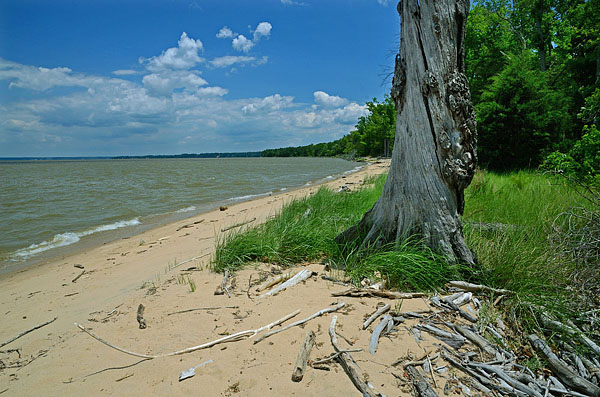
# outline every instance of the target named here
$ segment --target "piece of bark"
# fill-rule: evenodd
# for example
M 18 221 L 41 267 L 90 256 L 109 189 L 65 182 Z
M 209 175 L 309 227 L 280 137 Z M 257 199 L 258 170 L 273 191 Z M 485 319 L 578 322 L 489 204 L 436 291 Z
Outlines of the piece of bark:
M 53 318 L 53 319 L 43 323 L 35 326 L 27 330 L 22 332 L 16 336 L 0 344 L 0 348 L 14 341 L 31 332 L 38 329 L 43 327 L 53 322 L 57 319 L 57 317 Z
M 594 397 L 600 397 L 600 387 L 599 387 L 576 374 L 561 360 L 554 354 L 548 345 L 535 334 L 528 335 L 530 342 L 536 351 L 544 357 L 553 373 L 565 384 L 577 391 L 585 394 L 586 393 Z
M 339 292 L 332 293 L 332 296 L 338 296 L 361 297 L 368 296 L 385 298 L 394 299 L 409 299 L 423 297 L 426 295 L 423 293 L 405 293 L 389 291 L 385 291 L 373 289 L 363 288 L 352 288 L 347 290 Z
M 288 280 L 269 291 L 257 297 L 260 299 L 265 297 L 274 295 L 282 291 L 287 288 L 291 287 L 307 279 L 313 275 L 312 271 L 304 269 Z
M 390 304 L 385 304 L 385 305 L 376 310 L 363 324 L 362 329 L 364 330 L 376 319 L 383 314 L 390 310 L 391 306 Z
M 447 286 L 460 289 L 465 291 L 476 292 L 491 292 L 496 294 L 505 295 L 512 295 L 513 291 L 508 290 L 504 289 L 500 289 L 492 288 L 487 286 L 476 284 L 471 283 L 463 281 L 450 281 Z
M 340 309 L 345 306 L 345 302 L 341 302 L 335 306 L 323 309 L 306 318 L 302 320 L 297 321 L 284 327 L 274 330 L 262 335 L 252 343 L 256 344 L 265 339 L 273 335 L 286 330 L 293 327 L 303 324 L 315 318 L 323 315 L 330 312 L 334 312 Z
M 380 322 L 375 328 L 371 336 L 369 346 L 369 351 L 371 355 L 374 355 L 377 349 L 378 343 L 379 338 L 384 329 L 388 328 L 391 321 L 393 325 L 393 320 L 391 316 L 385 315 Z
M 75 323 L 77 327 L 98 341 L 110 347 L 123 353 L 142 358 L 152 359 L 171 356 L 180 355 L 211 347 L 218 344 L 228 342 L 235 341 L 252 337 L 263 331 L 271 329 L 271 328 L 280 324 L 297 315 L 301 310 L 297 310 L 277 320 L 260 328 L 242 331 L 231 335 L 227 335 L 221 338 L 199 345 L 172 352 L 155 355 L 143 354 L 130 351 L 127 350 L 112 344 L 96 335 L 79 324 Z
M 411 377 L 413 384 L 415 387 L 419 396 L 424 397 L 438 397 L 438 396 L 427 381 L 425 377 L 413 366 L 406 366 L 405 369 Z
M 363 397 L 373 397 L 381 395 L 375 391 L 373 387 L 369 385 L 367 381 L 362 378 L 361 372 L 348 352 L 345 352 L 337 356 L 337 360 L 340 364 L 355 386 L 363 395 Z M 333 315 L 329 330 L 330 338 L 335 352 L 342 352 L 338 345 L 337 337 L 335 333 L 335 328 L 337 320 L 337 315 Z
M 312 349 L 315 343 L 316 335 L 312 330 L 309 330 L 305 338 L 302 346 L 298 354 L 297 360 L 291 377 L 292 381 L 296 382 L 300 382 L 303 378 L 307 363 Z
M 137 311 L 137 322 L 139 323 L 139 327 L 140 329 L 144 329 L 147 328 L 146 320 L 145 320 L 143 316 L 145 308 L 143 304 L 139 304 Z

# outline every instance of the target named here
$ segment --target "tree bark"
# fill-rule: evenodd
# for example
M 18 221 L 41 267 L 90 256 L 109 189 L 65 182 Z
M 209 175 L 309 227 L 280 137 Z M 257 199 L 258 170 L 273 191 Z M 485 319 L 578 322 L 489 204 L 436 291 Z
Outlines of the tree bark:
M 464 207 L 464 190 L 472 180 L 476 163 L 476 121 L 464 68 L 464 40 L 466 20 L 469 8 L 469 0 L 403 0 L 398 5 L 401 22 L 401 39 L 400 52 L 397 56 L 391 94 L 395 102 L 397 114 L 395 141 L 390 170 L 381 197 L 359 223 L 339 235 L 335 240 L 340 244 L 362 240 L 362 246 L 378 245 L 400 240 L 415 235 L 421 237 L 426 245 L 443 254 L 450 260 L 474 264 L 474 256 L 464 242 L 460 217 Z

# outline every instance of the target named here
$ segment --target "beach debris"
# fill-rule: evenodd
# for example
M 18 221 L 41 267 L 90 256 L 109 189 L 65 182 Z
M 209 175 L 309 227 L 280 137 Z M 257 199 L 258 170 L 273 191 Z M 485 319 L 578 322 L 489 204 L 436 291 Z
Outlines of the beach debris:
M 219 209 L 221 211 L 225 211 L 229 208 L 226 206 L 220 206 Z
M 130 373 L 128 373 L 122 377 L 115 380 L 115 382 L 119 382 L 133 376 L 135 374 L 132 372 Z
M 80 264 L 75 264 L 73 265 L 75 268 L 84 269 L 84 266 Z
M 214 363 L 212 359 L 210 359 L 200 364 L 190 368 L 187 370 L 181 372 L 179 376 L 179 380 L 180 382 L 186 379 L 193 377 L 195 374 L 195 370 L 204 366 L 210 363 Z
M 64 297 L 68 297 L 76 295 L 80 294 L 78 293 L 80 292 L 75 292 L 73 293 L 65 294 Z
M 215 295 L 222 295 L 226 293 L 230 299 L 231 297 L 229 290 L 228 282 L 230 281 L 230 273 L 228 269 L 225 269 L 224 276 L 224 277 L 220 285 L 215 289 L 214 294 Z
M 75 283 L 85 272 L 85 270 L 81 270 L 83 271 L 72 280 L 72 283 Z
M 374 355 L 377 349 L 378 343 L 379 338 L 382 332 L 386 329 L 390 331 L 393 326 L 393 318 L 389 315 L 385 315 L 380 322 L 375 328 L 370 339 L 369 348 L 370 355 Z
M 145 308 L 145 306 L 144 305 L 140 303 L 137 310 L 137 321 L 139 325 L 139 329 L 143 329 L 147 328 L 146 320 L 145 320 L 143 316 Z
M 292 381 L 296 382 L 300 382 L 303 378 L 304 374 L 311 351 L 315 343 L 316 337 L 315 333 L 311 330 L 309 330 L 306 335 L 304 341 L 300 350 L 298 354 L 295 366 L 291 377 Z
M 490 292 L 495 294 L 504 295 L 510 295 L 514 293 L 509 290 L 492 288 L 487 286 L 476 284 L 471 283 L 463 281 L 450 281 L 446 286 L 451 287 L 465 291 L 476 292 Z
M 407 293 L 390 291 L 384 291 L 375 289 L 363 288 L 352 288 L 340 292 L 332 293 L 332 296 L 366 297 L 368 296 L 395 299 L 409 299 L 426 296 L 424 293 L 416 292 Z
M 257 297 L 261 299 L 268 296 L 272 296 L 278 293 L 303 281 L 304 281 L 313 275 L 312 271 L 305 269 L 299 272 L 294 276 L 271 290 Z
M 370 324 L 376 319 L 383 314 L 390 310 L 391 306 L 390 304 L 385 304 L 379 308 L 363 323 L 362 328 L 363 330 L 367 329 Z
M 221 229 L 221 232 L 225 232 L 230 230 L 236 228 L 240 227 L 255 221 L 256 219 L 255 217 L 251 219 L 246 221 L 235 224 L 231 226 L 227 227 Z
M 54 322 L 57 318 L 58 317 L 54 317 L 53 319 L 40 324 L 33 327 L 27 330 L 22 332 L 16 336 L 11 338 L 8 340 L 0 344 L 0 348 L 20 338 L 25 335 L 29 334 L 29 333 L 41 328 Z
M 425 376 L 421 374 L 421 373 L 418 369 L 411 365 L 412 366 L 406 366 L 405 369 L 412 379 L 413 385 L 416 390 L 418 395 L 422 397 L 436 397 L 438 396 L 432 388 L 428 381 L 426 380 Z
M 171 270 L 178 267 L 182 265 L 190 262 L 207 256 L 211 254 L 209 253 L 204 253 L 206 254 L 199 255 L 183 261 L 174 265 L 169 267 L 169 270 Z
M 335 330 L 337 319 L 337 315 L 333 315 L 329 330 L 331 342 L 336 353 L 340 353 L 336 358 L 357 389 L 361 392 L 363 396 L 370 397 L 381 396 L 375 389 L 364 377 L 361 373 L 360 369 L 350 354 L 350 353 L 339 348 Z
M 339 310 L 345 306 L 345 302 L 341 302 L 334 306 L 323 309 L 306 318 L 302 320 L 297 321 L 284 327 L 274 330 L 262 335 L 253 342 L 255 344 L 273 335 L 299 325 L 301 325 L 315 318 L 319 317 L 323 315 L 331 312 L 335 312 Z
M 289 279 L 294 275 L 298 273 L 289 272 L 287 273 L 281 274 L 276 277 L 265 280 L 264 282 L 255 289 L 256 292 L 260 292 L 283 282 Z
M 260 328 L 242 331 L 199 345 L 172 352 L 154 355 L 133 352 L 114 345 L 98 336 L 78 323 L 74 323 L 74 325 L 98 341 L 114 349 L 126 354 L 143 358 L 152 359 L 171 356 L 180 355 L 211 347 L 218 344 L 226 342 L 237 341 L 244 339 L 251 338 L 261 332 L 270 330 L 272 327 L 277 326 L 300 313 L 299 309 L 279 319 Z
M 240 307 L 238 306 L 212 306 L 208 307 L 203 307 L 187 309 L 179 311 L 168 313 L 167 312 L 167 316 L 171 316 L 172 315 L 185 313 L 195 311 L 207 310 L 228 309 L 237 309 Z

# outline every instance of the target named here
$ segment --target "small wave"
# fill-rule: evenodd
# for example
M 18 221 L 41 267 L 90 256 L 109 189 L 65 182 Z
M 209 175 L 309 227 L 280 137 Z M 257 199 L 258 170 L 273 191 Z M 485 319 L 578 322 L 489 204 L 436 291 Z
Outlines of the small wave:
M 194 211 L 198 208 L 194 206 L 188 206 L 190 207 L 183 208 L 176 211 L 176 213 L 183 213 L 187 212 Z
M 232 201 L 243 201 L 251 199 L 258 197 L 262 197 L 271 195 L 274 193 L 271 191 L 264 193 L 247 195 L 230 198 L 227 200 Z
M 129 226 L 139 225 L 140 223 L 139 218 L 133 218 L 135 219 L 124 221 L 120 221 L 110 224 L 103 225 L 81 232 L 76 233 L 72 232 L 61 233 L 54 236 L 52 240 L 30 245 L 29 247 L 20 249 L 13 253 L 11 257 L 22 259 L 26 259 L 45 251 L 55 248 L 73 244 L 79 241 L 81 237 L 105 231 L 115 230 L 121 228 Z
M 332 175 L 330 175 L 325 178 L 326 179 L 332 179 L 335 177 Z
M 360 171 L 363 167 L 364 169 L 364 165 L 360 165 L 348 171 L 344 172 L 344 175 L 346 175 Z

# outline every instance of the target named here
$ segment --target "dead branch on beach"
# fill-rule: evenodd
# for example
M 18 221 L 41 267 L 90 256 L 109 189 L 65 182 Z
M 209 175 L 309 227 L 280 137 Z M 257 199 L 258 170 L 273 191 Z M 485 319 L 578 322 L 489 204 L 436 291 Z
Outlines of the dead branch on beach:
M 138 357 L 152 359 L 170 356 L 180 355 L 203 349 L 208 348 L 221 343 L 235 341 L 250 338 L 261 332 L 266 331 L 284 322 L 300 313 L 300 310 L 297 310 L 275 321 L 260 328 L 242 331 L 234 334 L 225 336 L 216 340 L 199 345 L 176 351 L 168 353 L 153 355 L 138 353 L 127 350 L 117 346 L 101 338 L 77 323 L 74 323 L 77 327 L 95 339 L 108 346 L 123 353 Z
M 311 330 L 309 330 L 306 335 L 302 346 L 298 354 L 298 355 L 291 379 L 295 382 L 300 382 L 303 378 L 307 363 L 312 349 L 315 343 L 316 337 L 315 333 Z
M 2 347 L 14 341 L 31 332 L 38 329 L 43 327 L 53 322 L 58 318 L 56 317 L 46 322 L 35 326 L 27 330 L 22 332 L 16 336 L 1 344 L 0 343 L 0 347 Z
M 85 272 L 85 271 L 84 269 L 81 273 L 72 280 L 72 283 L 75 283 Z
M 240 223 L 235 224 L 231 226 L 227 227 L 221 229 L 221 232 L 225 232 L 230 230 L 236 228 L 240 227 L 255 221 L 256 219 L 255 217 L 251 219 Z
M 265 297 L 274 295 L 282 291 L 287 288 L 294 286 L 299 283 L 307 279 L 313 275 L 312 271 L 304 269 L 288 280 L 271 290 L 263 294 L 258 297 L 260 299 Z
M 332 292 L 332 296 L 367 297 L 367 296 L 376 297 L 386 298 L 391 299 L 409 299 L 427 296 L 423 293 L 416 292 L 412 293 L 405 293 L 389 291 L 384 291 L 375 289 L 363 288 L 352 288 L 347 290 L 339 292 L 333 293 Z
M 203 307 L 187 309 L 179 311 L 168 313 L 167 312 L 167 316 L 171 316 L 172 315 L 185 313 L 194 311 L 207 310 L 228 309 L 237 309 L 240 307 L 238 306 L 214 306 L 210 307 Z

